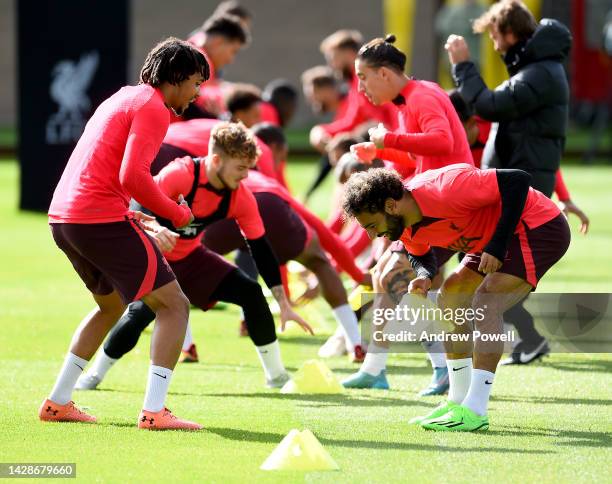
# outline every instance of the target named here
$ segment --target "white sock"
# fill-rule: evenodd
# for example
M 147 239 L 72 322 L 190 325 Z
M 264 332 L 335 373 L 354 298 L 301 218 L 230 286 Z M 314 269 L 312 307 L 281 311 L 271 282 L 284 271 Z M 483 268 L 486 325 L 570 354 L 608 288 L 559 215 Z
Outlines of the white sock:
M 280 352 L 280 346 L 277 339 L 273 342 L 262 346 L 255 346 L 266 377 L 269 380 L 273 379 L 286 372 L 285 368 L 282 362 Z
M 385 369 L 388 356 L 388 351 L 386 348 L 380 347 L 371 342 L 360 370 L 376 377 L 381 371 Z
M 69 352 L 66 356 L 64 362 L 49 398 L 52 401 L 60 405 L 64 405 L 71 401 L 72 393 L 75 384 L 88 362 L 88 361 Z
M 167 368 L 151 364 L 149 370 L 147 385 L 143 407 L 144 410 L 156 413 L 163 409 L 173 371 Z
M 441 368 L 446 367 L 446 358 L 444 346 L 442 342 L 436 341 L 422 341 L 422 347 L 427 351 L 428 357 L 431 363 L 433 368 Z
M 448 400 L 461 405 L 469 390 L 472 372 L 472 358 L 465 358 L 463 359 L 448 360 L 446 361 L 449 377 L 449 387 Z
M 486 370 L 478 369 L 472 369 L 471 383 L 467 395 L 461 405 L 468 407 L 478 415 L 483 416 L 487 414 L 487 408 L 493 384 L 495 373 Z
M 193 343 L 193 339 L 192 335 L 190 322 L 188 322 L 186 330 L 185 337 L 182 348 L 182 351 L 188 351 L 191 346 Z
M 87 373 L 94 374 L 102 380 L 105 376 L 108 371 L 118 360 L 110 357 L 105 353 L 103 348 L 100 348 L 97 354 L 92 366 Z
M 343 328 L 348 344 L 353 350 L 356 345 L 361 345 L 361 337 L 359 331 L 359 324 L 355 314 L 349 304 L 345 304 L 332 309 L 335 318 L 338 324 Z

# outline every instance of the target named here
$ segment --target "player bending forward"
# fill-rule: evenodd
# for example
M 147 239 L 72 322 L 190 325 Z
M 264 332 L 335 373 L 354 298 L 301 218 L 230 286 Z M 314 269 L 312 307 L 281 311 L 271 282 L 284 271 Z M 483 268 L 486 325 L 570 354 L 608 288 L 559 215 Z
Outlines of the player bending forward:
M 165 166 L 155 178 L 158 187 L 168 196 L 175 200 L 184 192 L 195 217 L 191 224 L 175 233 L 169 230 L 171 223 L 158 216 L 157 221 L 163 226 L 155 236 L 188 299 L 194 305 L 205 311 L 219 301 L 238 304 L 243 310 L 247 327 L 265 373 L 266 385 L 271 388 L 282 387 L 290 378 L 282 362 L 279 343 L 276 336 L 274 320 L 259 284 L 235 266 L 202 244 L 203 233 L 215 221 L 230 220 L 238 224 L 265 282 L 279 304 L 282 329 L 289 320 L 295 321 L 306 331 L 312 334 L 310 326 L 292 310 L 283 288 L 277 259 L 268 241 L 255 198 L 243 182 L 260 154 L 254 136 L 241 124 L 221 122 L 214 127 L 210 135 L 208 155 L 204 158 L 185 157 L 176 159 Z M 125 354 L 135 347 L 142 332 L 154 318 L 154 313 L 144 302 L 140 301 L 131 304 L 112 331 L 103 348 L 98 354 L 92 370 L 80 377 L 77 389 L 95 389 L 112 365 Z
M 529 187 L 530 176 L 521 170 L 503 169 L 480 170 L 466 164 L 456 164 L 419 174 L 405 184 L 395 172 L 380 168 L 352 175 L 346 186 L 343 208 L 347 215 L 356 218 L 372 237 L 381 236 L 404 243 L 417 276 L 409 285 L 409 293 L 426 295 L 437 267 L 431 246 L 466 252 L 461 264 L 444 282 L 438 297 L 438 304 L 442 309 L 479 308 L 484 317 L 474 320 L 474 328 L 470 324 L 454 325 L 456 334 L 471 334 L 474 329 L 485 337 L 461 343 L 447 342 L 446 347 L 450 385 L 448 399 L 428 414 L 411 420 L 427 429 L 443 431 L 472 431 L 489 429 L 487 406 L 495 376 L 495 370 L 503 351 L 503 341 L 486 341 L 488 336 L 502 335 L 502 314 L 536 288 L 538 281 L 566 252 L 570 242 L 570 231 L 565 218 L 555 204 L 541 193 Z

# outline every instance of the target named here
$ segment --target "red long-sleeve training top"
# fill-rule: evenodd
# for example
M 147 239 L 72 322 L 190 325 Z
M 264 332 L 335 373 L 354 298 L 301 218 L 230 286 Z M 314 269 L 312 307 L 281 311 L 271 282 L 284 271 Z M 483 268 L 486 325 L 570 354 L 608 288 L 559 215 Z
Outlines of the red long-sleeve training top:
M 384 153 L 381 149 L 376 157 L 399 163 L 406 162 L 387 149 L 397 150 L 410 153 L 416 157 L 416 173 L 418 173 L 456 163 L 466 163 L 474 165 L 464 128 L 446 92 L 433 82 L 416 80 L 409 80 L 398 96 L 392 102 L 398 107 L 398 126 L 395 132 L 387 133 L 384 139 Z
M 49 210 L 49 222 L 54 223 L 106 223 L 124 220 L 129 213 L 129 201 L 133 198 L 159 215 L 172 221 L 175 226 L 183 226 L 188 222 L 191 214 L 187 207 L 181 206 L 163 194 L 155 183 L 150 172 L 150 166 L 160 147 L 168 127 L 170 114 L 160 91 L 147 84 L 123 87 L 99 106 L 89 121 L 70 158 L 55 190 Z

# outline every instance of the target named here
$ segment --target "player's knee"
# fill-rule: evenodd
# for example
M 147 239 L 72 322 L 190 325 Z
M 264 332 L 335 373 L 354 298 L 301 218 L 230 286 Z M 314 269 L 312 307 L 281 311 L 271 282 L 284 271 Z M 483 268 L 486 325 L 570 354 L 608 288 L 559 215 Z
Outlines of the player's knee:
M 177 319 L 186 321 L 188 320 L 190 304 L 189 301 L 180 288 L 174 293 L 164 298 L 162 306 L 168 311 L 172 312 Z
M 488 318 L 496 318 L 501 317 L 503 310 L 503 295 L 501 294 L 488 284 L 484 283 L 475 290 L 472 302 L 472 308 L 479 313 L 487 314 Z
M 462 280 L 461 276 L 453 272 L 443 283 L 436 297 L 436 304 L 441 308 L 467 306 L 469 307 L 471 296 L 468 292 L 466 287 Z
M 246 278 L 242 283 L 243 294 L 246 295 L 247 303 L 251 305 L 262 306 L 267 306 L 267 302 L 261 286 L 258 282 L 250 278 Z
M 188 299 L 182 291 L 180 291 L 176 298 L 176 309 L 178 313 L 179 311 L 186 321 L 189 317 L 190 303 Z
M 325 255 L 322 252 L 316 251 L 304 257 L 304 265 L 311 271 L 316 274 L 320 272 L 328 266 L 330 266 L 329 262 Z
M 460 275 L 456 273 L 451 273 L 446 279 L 443 284 L 441 288 L 440 294 L 445 293 L 456 293 L 461 292 L 462 286 L 463 288 L 463 283 L 462 279 Z

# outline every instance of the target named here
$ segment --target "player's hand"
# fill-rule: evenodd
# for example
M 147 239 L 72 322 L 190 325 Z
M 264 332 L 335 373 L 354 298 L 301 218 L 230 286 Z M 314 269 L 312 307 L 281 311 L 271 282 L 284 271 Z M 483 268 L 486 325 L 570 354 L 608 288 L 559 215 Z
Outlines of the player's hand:
M 499 270 L 503 263 L 498 259 L 492 255 L 485 252 L 482 252 L 481 258 L 479 266 L 478 271 L 485 274 L 493 273 Z
M 189 207 L 187 202 L 182 194 L 179 194 L 178 199 L 178 203 L 179 205 L 187 207 L 189 210 Z M 177 226 L 176 228 L 178 229 L 189 226 L 193 221 L 194 217 L 193 213 L 190 212 L 190 217 L 188 222 L 181 226 Z
M 160 250 L 165 253 L 170 252 L 173 250 L 180 235 L 172 231 L 165 227 L 158 227 L 154 235 L 154 238 Z
M 468 46 L 464 38 L 458 35 L 452 34 L 448 38 L 444 46 L 448 53 L 450 64 L 456 64 L 470 60 L 470 54 Z
M 368 132 L 371 142 L 375 144 L 376 148 L 380 149 L 384 148 L 384 141 L 385 135 L 389 132 L 382 123 L 379 123 L 378 126 L 369 129 Z
M 296 313 L 288 306 L 281 306 L 280 318 L 281 320 L 281 332 L 284 332 L 286 325 L 288 321 L 293 321 L 297 323 L 306 332 L 314 336 L 314 332 L 310 325 Z
M 155 217 L 152 216 L 144 213 L 140 211 L 134 210 L 133 212 L 132 210 L 132 215 L 133 219 L 139 222 L 147 222 L 154 221 Z
M 351 145 L 350 149 L 351 153 L 364 163 L 371 163 L 376 156 L 376 145 L 372 142 L 364 142 L 352 145 Z
M 410 283 L 408 287 L 408 293 L 421 296 L 426 297 L 429 290 L 430 290 L 432 283 L 431 279 L 424 277 L 415 277 Z
M 313 147 L 322 153 L 325 153 L 326 146 L 331 139 L 331 137 L 322 127 L 317 125 L 312 128 L 309 135 L 310 143 Z
M 579 219 L 581 224 L 580 229 L 580 234 L 587 235 L 590 224 L 590 221 L 586 214 L 576 205 L 570 200 L 559 202 L 559 207 L 566 216 L 567 218 L 570 213 L 575 214 Z

